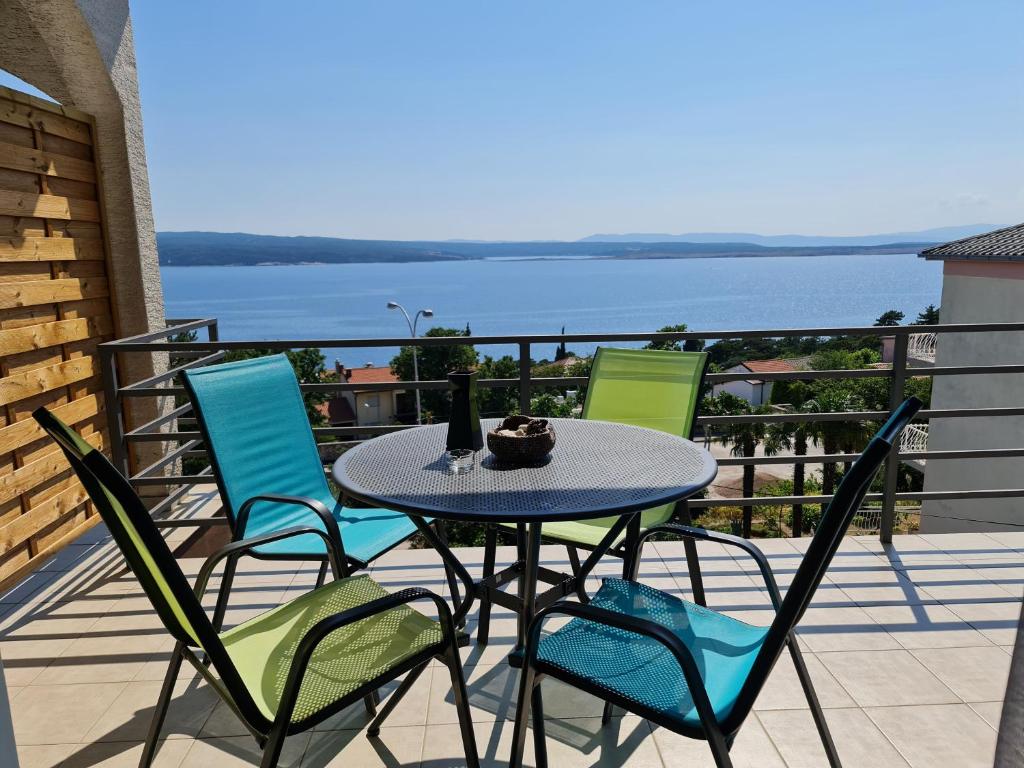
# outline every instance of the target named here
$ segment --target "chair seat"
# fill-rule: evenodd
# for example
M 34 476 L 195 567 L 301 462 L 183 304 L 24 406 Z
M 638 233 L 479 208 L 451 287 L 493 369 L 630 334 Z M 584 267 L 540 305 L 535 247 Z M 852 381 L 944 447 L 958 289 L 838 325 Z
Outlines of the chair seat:
M 562 628 L 541 639 L 538 648 L 538 661 L 598 687 L 616 693 L 646 709 L 668 716 L 690 727 L 700 728 L 700 720 L 683 673 L 671 652 L 653 639 L 582 619 L 574 619 Z M 606 579 L 590 603 L 595 606 L 657 623 L 673 631 L 692 653 L 702 676 L 712 706 L 720 722 L 731 711 L 769 629 L 750 625 L 644 585 L 619 579 Z
M 262 714 L 270 721 L 275 717 L 294 656 L 301 641 L 313 626 L 323 619 L 388 595 L 382 587 L 364 574 L 332 582 L 222 633 L 220 637 L 239 674 Z M 334 631 L 320 644 L 311 657 L 292 717 L 292 722 L 300 722 L 415 655 L 443 642 L 440 624 L 407 606 L 400 606 Z
M 416 532 L 416 526 L 406 514 L 387 509 L 346 507 L 329 497 L 321 500 L 333 514 L 339 525 L 346 556 L 362 562 L 368 562 L 400 543 Z M 254 506 L 243 537 L 250 537 L 301 525 L 325 529 L 321 518 L 307 508 L 298 505 L 263 503 Z M 254 549 L 256 554 L 264 556 L 312 558 L 325 556 L 326 550 L 323 540 L 315 535 L 309 534 L 280 540 Z
M 598 546 L 618 518 L 617 515 L 579 521 L 549 522 L 542 524 L 542 536 L 547 539 L 576 544 L 592 549 Z M 641 528 L 645 529 L 666 522 L 672 515 L 674 503 L 643 511 L 641 515 Z M 627 537 L 624 529 L 610 546 L 615 548 Z M 513 530 L 516 528 L 516 524 L 504 523 L 500 526 Z

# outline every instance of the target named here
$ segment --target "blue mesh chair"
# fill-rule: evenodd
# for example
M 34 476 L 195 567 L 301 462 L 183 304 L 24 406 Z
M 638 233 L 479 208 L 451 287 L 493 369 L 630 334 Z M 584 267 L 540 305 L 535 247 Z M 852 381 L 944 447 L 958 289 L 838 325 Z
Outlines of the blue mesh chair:
M 329 486 L 293 368 L 285 355 L 281 354 L 186 370 L 182 377 L 194 411 L 235 540 L 256 537 L 295 526 L 311 526 L 322 530 L 341 545 L 344 558 L 343 570 L 346 574 L 359 569 L 418 532 L 417 525 L 406 514 L 386 509 L 351 508 L 334 498 Z M 259 558 L 322 561 L 318 584 L 327 576 L 327 550 L 322 540 L 314 534 L 277 540 L 255 548 L 248 553 Z M 227 559 L 215 621 L 221 619 L 239 557 Z M 453 572 L 446 566 L 454 602 L 458 604 L 458 589 Z
M 895 410 L 845 476 L 826 511 L 785 597 L 781 596 L 767 559 L 751 541 L 725 534 L 674 524 L 654 526 L 642 538 L 664 532 L 741 548 L 756 561 L 777 615 L 768 627 L 753 626 L 710 609 L 629 580 L 607 579 L 588 605 L 561 601 L 540 612 L 531 624 L 524 655 L 511 762 L 512 768 L 521 767 L 528 721 L 532 708 L 537 767 L 546 766 L 540 680 L 546 676 L 555 677 L 682 735 L 708 741 L 718 768 L 732 768 L 729 749 L 780 655 L 788 646 L 831 766 L 838 768 L 840 761 L 793 633 L 841 542 L 874 477 L 903 430 L 922 405 L 912 397 Z M 569 616 L 570 623 L 542 638 L 541 627 L 550 616 Z

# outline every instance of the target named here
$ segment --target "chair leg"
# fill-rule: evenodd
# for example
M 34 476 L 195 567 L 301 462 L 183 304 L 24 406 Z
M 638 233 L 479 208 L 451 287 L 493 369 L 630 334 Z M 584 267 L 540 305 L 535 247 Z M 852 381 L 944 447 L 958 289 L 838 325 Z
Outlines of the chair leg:
M 222 629 L 224 617 L 226 613 L 227 605 L 236 570 L 238 558 L 237 556 L 228 556 L 225 562 L 224 570 L 215 608 L 212 619 L 214 629 L 218 632 Z
M 413 669 L 408 673 L 403 681 L 387 700 L 367 729 L 367 737 L 377 737 L 383 723 L 428 666 L 429 661 Z
M 260 764 L 261 768 L 277 768 L 278 763 L 283 746 L 286 733 L 286 724 L 280 724 L 276 723 L 268 737 L 264 746 L 262 759 Z
M 733 764 L 731 760 L 729 745 L 721 732 L 717 727 L 706 729 L 707 740 L 716 764 L 716 768 L 733 768 Z
M 461 736 L 463 742 L 466 764 L 470 768 L 479 768 L 480 765 L 465 680 L 458 647 L 454 638 L 451 638 L 443 659 L 449 670 L 455 705 L 458 713 Z
M 524 657 L 524 664 L 520 672 L 520 688 L 517 703 L 516 717 L 514 726 L 512 751 L 508 768 L 522 768 L 525 746 L 527 725 L 530 718 L 531 703 L 533 699 L 533 690 L 536 684 L 536 673 L 529 661 L 528 657 Z M 542 768 L 542 756 L 536 754 L 537 768 Z
M 605 701 L 604 704 L 602 714 L 602 726 L 607 726 L 614 714 L 614 705 L 609 701 Z
M 531 697 L 531 701 L 534 739 L 535 759 L 537 768 L 546 768 L 547 762 L 545 735 L 545 729 L 541 682 L 535 680 Z
M 451 602 L 453 609 L 457 609 L 461 601 L 459 579 L 453 568 L 449 565 L 447 561 L 443 560 L 447 583 L 451 597 Z M 446 547 L 448 546 L 448 539 L 445 525 L 443 521 L 437 520 L 435 523 L 438 538 L 442 544 Z M 465 625 L 465 619 L 463 618 L 460 623 L 459 628 Z
M 140 761 L 140 768 L 149 768 L 155 756 L 160 732 L 163 725 L 183 658 L 183 644 L 179 642 L 175 645 L 170 662 L 158 699 Z
M 576 594 L 581 603 L 588 604 L 590 599 L 585 588 L 585 580 L 580 578 L 581 568 L 578 552 L 575 546 L 566 544 L 566 548 L 568 557 L 573 575 L 576 580 Z
M 374 718 L 377 714 L 377 704 L 379 701 L 379 695 L 375 690 L 365 696 L 363 700 L 366 711 L 369 717 Z
M 497 541 L 497 530 L 492 524 L 485 527 L 485 539 L 483 573 L 483 580 L 486 581 L 494 576 Z M 486 645 L 488 641 L 491 609 L 491 603 L 485 587 L 479 590 L 480 604 L 478 617 L 477 640 L 478 645 Z
M 802 657 L 795 635 L 791 632 L 787 639 L 790 652 L 798 677 L 811 710 L 816 727 L 831 768 L 841 768 L 841 762 L 809 673 Z
M 316 582 L 315 587 L 317 590 L 325 584 L 327 575 L 329 568 L 329 561 L 326 559 L 321 562 Z

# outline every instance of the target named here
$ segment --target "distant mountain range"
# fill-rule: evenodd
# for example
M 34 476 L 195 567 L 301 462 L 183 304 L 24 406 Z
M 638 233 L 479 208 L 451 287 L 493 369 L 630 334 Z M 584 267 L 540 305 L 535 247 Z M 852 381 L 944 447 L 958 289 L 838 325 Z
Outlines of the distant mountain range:
M 986 224 L 902 233 L 848 237 L 826 237 L 795 235 L 766 236 L 742 233 L 697 233 L 678 235 L 644 234 L 595 235 L 576 241 L 487 242 L 462 240 L 440 241 L 402 241 L 366 240 L 320 237 L 291 237 L 233 233 L 199 232 L 161 232 L 157 234 L 160 264 L 176 266 L 337 263 L 458 261 L 503 258 L 535 259 L 550 258 L 656 259 L 675 258 L 714 258 L 764 256 L 807 256 L 915 252 L 934 244 L 994 229 Z
M 792 234 L 780 235 L 762 235 L 750 233 L 710 233 L 698 232 L 673 235 L 660 233 L 597 234 L 582 238 L 580 242 L 657 243 L 672 242 L 708 243 L 740 242 L 766 246 L 780 246 L 784 247 L 850 245 L 866 246 L 913 242 L 935 242 L 942 243 L 991 231 L 999 227 L 988 224 L 973 224 L 969 225 L 937 228 L 915 231 L 855 236 L 819 236 Z

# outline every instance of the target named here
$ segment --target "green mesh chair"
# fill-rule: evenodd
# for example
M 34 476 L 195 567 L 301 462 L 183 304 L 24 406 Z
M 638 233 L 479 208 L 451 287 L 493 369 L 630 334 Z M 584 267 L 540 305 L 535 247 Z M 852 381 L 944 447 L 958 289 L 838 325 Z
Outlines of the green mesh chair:
M 655 525 L 642 536 L 665 533 L 737 547 L 755 559 L 776 613 L 769 627 L 754 626 L 629 579 L 606 579 L 589 604 L 558 602 L 540 612 L 529 627 L 523 663 L 510 767 L 520 768 L 531 709 L 533 714 L 536 765 L 546 766 L 541 678 L 552 676 L 683 735 L 708 742 L 718 768 L 731 768 L 730 748 L 778 658 L 788 646 L 831 767 L 839 768 L 840 761 L 794 633 L 879 468 L 897 443 L 900 434 L 922 405 L 913 397 L 897 408 L 847 473 L 833 497 L 785 595 L 781 595 L 767 559 L 750 540 L 676 524 Z M 542 638 L 540 629 L 551 616 L 570 617 L 569 623 Z
M 435 657 L 449 668 L 468 765 L 479 766 L 451 612 L 443 599 L 424 589 L 412 588 L 390 594 L 366 575 L 341 578 L 342 554 L 335 541 L 321 528 L 297 526 L 230 543 L 205 561 L 193 591 L 143 504 L 129 484 L 99 452 L 42 407 L 33 416 L 61 448 L 86 489 L 125 558 L 176 643 L 140 761 L 143 768 L 151 764 L 182 659 L 187 659 L 227 703 L 263 748 L 262 767 L 276 766 L 286 736 L 306 730 L 349 705 L 364 700 L 373 714 L 373 693 L 386 683 L 408 672 L 396 695 L 403 692 Z M 225 631 L 203 611 L 200 601 L 214 568 L 227 557 L 297 537 L 318 537 L 323 544 L 336 580 Z M 419 600 L 433 601 L 441 619 L 434 622 L 408 605 Z M 393 694 L 370 725 L 369 735 L 375 735 L 397 699 Z
M 707 359 L 707 353 L 664 350 L 620 349 L 603 347 L 596 351 L 582 414 L 582 418 L 641 426 L 688 438 L 692 438 Z M 542 535 L 546 541 L 565 545 L 574 574 L 579 578 L 581 570 L 578 548 L 592 550 L 598 547 L 616 521 L 616 516 L 589 520 L 547 523 L 543 524 Z M 632 534 L 671 520 L 677 505 L 670 504 L 643 511 L 633 526 Z M 624 559 L 624 576 L 634 576 L 633 570 L 639 562 L 639 553 L 625 551 L 626 530 L 614 541 L 608 553 Z M 495 528 L 488 528 L 485 542 L 484 578 L 493 576 L 497 541 Z M 477 640 L 486 643 L 489 630 L 489 604 L 481 603 Z M 512 523 L 500 527 L 516 532 L 521 547 L 522 532 Z M 582 578 L 577 588 L 580 598 L 586 600 Z M 687 548 L 687 556 L 695 561 L 697 550 Z

